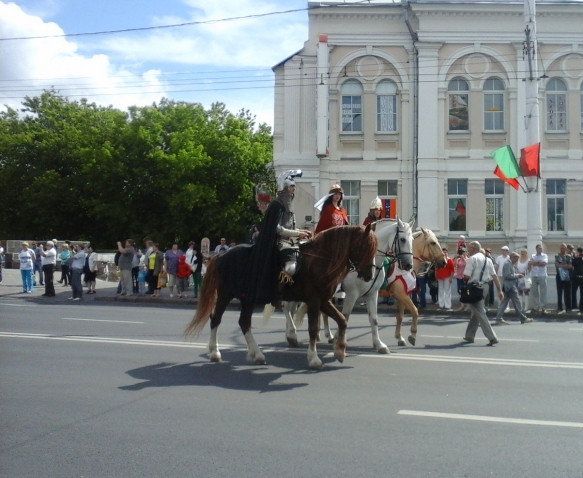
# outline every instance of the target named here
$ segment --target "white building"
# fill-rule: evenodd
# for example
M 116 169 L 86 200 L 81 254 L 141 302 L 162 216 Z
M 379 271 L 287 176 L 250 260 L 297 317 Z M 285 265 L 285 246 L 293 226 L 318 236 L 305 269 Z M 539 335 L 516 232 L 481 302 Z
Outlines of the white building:
M 349 5 L 342 2 L 309 2 L 309 36 L 303 49 L 275 66 L 274 164 L 277 172 L 285 169 L 302 168 L 295 204 L 299 228 L 308 226 L 319 218 L 313 204 L 336 182 L 345 189 L 344 204 L 353 223 L 362 224 L 373 198 L 392 199 L 393 212 L 407 220 L 416 213 L 419 225 L 433 229 L 443 243 L 455 244 L 460 233 L 494 247 L 509 243 L 513 249 L 526 245 L 526 194 L 503 183 L 493 174 L 495 164 L 489 152 L 509 144 L 518 156 L 525 144 L 525 81 L 529 71 L 523 52 L 525 22 L 523 2 L 411 0 L 407 3 L 372 2 Z M 542 224 L 544 244 L 554 251 L 562 241 L 583 246 L 583 3 L 563 1 L 537 1 L 537 14 L 541 158 Z

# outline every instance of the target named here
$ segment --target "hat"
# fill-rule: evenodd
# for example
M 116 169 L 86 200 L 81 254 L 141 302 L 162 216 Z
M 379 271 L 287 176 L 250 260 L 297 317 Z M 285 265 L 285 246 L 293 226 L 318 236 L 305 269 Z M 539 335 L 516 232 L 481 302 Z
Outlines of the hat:
M 502 245 L 501 250 L 505 251 L 509 251 L 509 247 L 507 246 L 503 246 Z
M 520 256 L 520 254 L 515 252 L 511 252 L 513 253 L 510 253 L 510 257 L 514 257 L 519 258 Z
M 379 197 L 377 197 L 371 202 L 370 209 L 373 210 L 382 210 L 382 203 Z
M 49 246 L 54 246 L 54 242 L 52 241 L 47 241 L 46 245 Z
M 577 250 L 578 251 L 576 252 L 583 253 L 583 249 L 582 247 L 578 247 Z
M 329 193 L 341 193 L 343 196 L 344 192 L 340 185 L 336 184 L 333 184 L 330 188 Z

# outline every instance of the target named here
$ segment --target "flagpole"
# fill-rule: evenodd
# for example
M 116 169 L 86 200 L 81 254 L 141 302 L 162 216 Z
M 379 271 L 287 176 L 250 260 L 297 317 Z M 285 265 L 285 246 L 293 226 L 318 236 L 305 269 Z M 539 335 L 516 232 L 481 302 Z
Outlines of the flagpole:
M 538 82 L 539 80 L 537 58 L 536 13 L 535 0 L 524 0 L 525 37 L 524 50 L 528 66 L 528 75 L 525 80 L 526 115 L 524 123 L 526 146 L 540 142 L 540 136 Z M 524 177 L 527 188 L 527 246 L 529 254 L 534 254 L 536 244 L 542 243 L 542 197 L 537 176 Z

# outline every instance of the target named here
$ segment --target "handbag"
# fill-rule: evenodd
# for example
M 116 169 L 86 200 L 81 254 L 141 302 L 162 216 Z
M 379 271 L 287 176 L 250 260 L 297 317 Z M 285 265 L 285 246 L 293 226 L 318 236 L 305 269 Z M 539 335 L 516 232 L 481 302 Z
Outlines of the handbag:
M 570 281 L 570 273 L 568 269 L 562 268 L 558 268 L 558 273 L 561 281 Z
M 157 289 L 158 288 L 163 288 L 167 286 L 167 273 L 163 272 L 161 272 L 158 277 Z
M 475 283 L 466 283 L 461 287 L 460 298 L 460 302 L 464 304 L 470 304 L 478 302 L 484 298 L 484 291 L 482 287 Z M 485 269 L 487 258 L 485 258 L 484 264 L 480 274 L 479 282 L 481 283 L 482 279 L 483 273 Z

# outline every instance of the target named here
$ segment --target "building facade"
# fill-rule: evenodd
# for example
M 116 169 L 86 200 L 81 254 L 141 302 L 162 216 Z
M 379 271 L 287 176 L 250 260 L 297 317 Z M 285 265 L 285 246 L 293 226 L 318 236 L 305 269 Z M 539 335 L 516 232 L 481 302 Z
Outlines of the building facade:
M 526 193 L 512 189 L 493 174 L 495 164 L 489 153 L 507 144 L 518 154 L 526 144 L 525 118 L 530 114 L 525 104 L 525 78 L 529 76 L 528 60 L 524 55 L 524 3 L 497 2 L 412 0 L 407 3 L 376 2 L 351 5 L 334 2 L 309 2 L 309 35 L 303 49 L 275 66 L 274 164 L 276 172 L 299 167 L 305 172 L 297 181 L 296 216 L 300 227 L 311 227 L 319 218 L 313 204 L 336 182 L 345 189 L 344 203 L 352 223 L 361 224 L 368 212 L 371 201 L 378 196 L 384 200 L 385 214 L 409 220 L 415 216 L 418 225 L 431 228 L 444 243 L 455 244 L 461 234 L 494 247 L 507 243 L 516 249 L 526 245 Z M 541 198 L 543 243 L 554 251 L 562 241 L 583 245 L 583 20 L 583 2 L 542 2 L 536 4 L 541 156 Z

